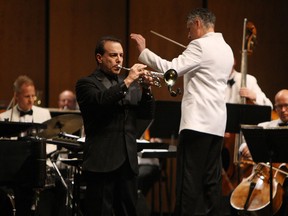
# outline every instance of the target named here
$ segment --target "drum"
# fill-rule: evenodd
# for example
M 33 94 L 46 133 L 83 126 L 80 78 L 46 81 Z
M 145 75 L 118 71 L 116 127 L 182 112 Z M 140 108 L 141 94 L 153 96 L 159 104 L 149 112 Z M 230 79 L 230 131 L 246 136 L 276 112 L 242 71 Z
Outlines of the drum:
M 56 177 L 56 172 L 53 167 L 47 166 L 46 167 L 46 176 L 44 189 L 47 189 L 55 187 Z
M 14 216 L 16 215 L 16 211 L 15 204 L 14 196 L 11 192 L 4 190 L 6 189 L 0 188 L 0 215 L 3 216 Z

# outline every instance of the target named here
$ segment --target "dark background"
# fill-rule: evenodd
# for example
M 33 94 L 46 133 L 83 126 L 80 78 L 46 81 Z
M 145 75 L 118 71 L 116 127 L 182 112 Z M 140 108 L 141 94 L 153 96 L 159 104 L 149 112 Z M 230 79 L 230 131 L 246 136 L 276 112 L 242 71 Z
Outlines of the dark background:
M 248 73 L 257 77 L 260 86 L 273 103 L 275 94 L 279 89 L 287 88 L 287 70 L 286 62 L 288 58 L 287 49 L 287 42 L 288 2 L 284 0 L 232 0 L 133 0 L 109 1 L 87 0 L 0 0 L 0 106 L 7 106 L 12 97 L 12 85 L 17 76 L 25 74 L 31 77 L 35 81 L 41 100 L 41 106 L 56 107 L 58 94 L 65 89 L 74 89 L 75 83 L 79 78 L 88 74 L 95 68 L 94 49 L 97 40 L 103 35 L 111 34 L 123 39 L 125 51 L 125 66 L 129 67 L 136 62 L 138 54 L 135 48 L 135 44 L 129 38 L 130 32 L 141 33 L 145 37 L 149 48 L 161 56 L 170 60 L 182 53 L 184 49 L 149 32 L 153 30 L 184 45 L 188 44 L 186 24 L 186 17 L 189 11 L 197 7 L 207 7 L 216 14 L 216 31 L 222 32 L 226 40 L 233 49 L 237 63 L 236 69 L 240 70 L 243 23 L 245 17 L 256 25 L 258 43 L 252 55 L 248 59 Z M 157 100 L 181 101 L 181 95 L 173 99 L 168 93 L 166 87 L 153 89 Z M 176 84 L 182 87 L 182 77 Z

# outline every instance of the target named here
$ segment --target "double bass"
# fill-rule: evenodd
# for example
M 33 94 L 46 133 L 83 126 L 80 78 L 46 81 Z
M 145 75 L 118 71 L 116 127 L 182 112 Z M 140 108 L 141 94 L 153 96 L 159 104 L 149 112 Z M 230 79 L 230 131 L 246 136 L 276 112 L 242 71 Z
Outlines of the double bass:
M 233 189 L 237 186 L 242 179 L 242 177 L 246 177 L 250 174 L 252 170 L 251 165 L 243 163 L 239 160 L 239 144 L 242 143 L 242 135 L 235 134 L 231 133 L 226 133 L 225 135 L 223 149 L 222 151 L 223 165 L 225 172 L 223 176 L 222 190 L 224 195 L 230 194 Z M 248 58 L 248 55 L 252 55 L 253 51 L 255 48 L 257 43 L 256 38 L 256 33 L 257 33 L 255 25 L 250 21 L 245 18 L 244 20 L 243 29 L 242 45 L 241 56 L 241 87 L 247 87 L 246 84 L 247 70 L 248 66 L 247 62 Z M 249 100 L 248 101 L 245 97 L 241 97 L 241 104 L 250 104 L 253 102 Z
M 264 216 L 273 214 L 274 216 L 278 212 L 282 205 L 284 191 L 283 188 L 284 179 L 288 176 L 288 169 L 286 164 L 272 163 L 272 182 L 270 176 L 270 165 L 265 163 L 260 163 L 256 164 L 252 161 L 244 161 L 238 163 L 254 165 L 251 175 L 246 178 L 243 178 L 240 184 L 235 188 L 230 197 L 230 203 L 232 207 L 238 211 L 238 215 L 243 215 Z M 252 22 L 247 22 L 247 19 L 244 19 L 244 23 L 245 31 L 243 31 L 242 57 L 241 68 L 241 72 L 242 76 L 241 81 L 241 87 L 246 87 L 247 63 L 247 56 L 252 53 L 252 51 L 256 44 L 256 29 Z M 242 103 L 249 103 L 244 97 L 240 99 Z M 271 187 L 273 192 L 271 201 L 270 192 Z M 235 145 L 235 150 L 239 150 L 239 146 Z M 272 204 L 272 210 L 270 204 Z M 242 136 L 240 138 L 241 141 Z

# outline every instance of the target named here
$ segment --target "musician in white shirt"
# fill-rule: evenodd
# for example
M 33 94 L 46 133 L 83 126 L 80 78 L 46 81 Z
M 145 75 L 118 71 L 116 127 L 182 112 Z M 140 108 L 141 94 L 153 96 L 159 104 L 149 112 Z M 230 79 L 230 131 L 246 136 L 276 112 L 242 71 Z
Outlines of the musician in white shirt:
M 280 90 L 275 96 L 275 109 L 279 117 L 278 119 L 273 120 L 266 122 L 259 123 L 258 126 L 260 126 L 264 128 L 273 127 L 284 126 L 288 126 L 288 90 L 286 89 L 282 89 L 284 90 Z M 250 152 L 246 143 L 242 143 L 239 150 L 240 151 L 243 157 L 252 159 Z
M 242 74 L 233 69 L 230 75 L 228 80 L 228 84 L 226 90 L 226 94 L 225 98 L 227 103 L 241 104 L 241 97 L 245 97 L 245 98 L 250 100 L 253 104 L 271 106 L 269 107 L 273 108 L 273 106 L 269 98 L 268 99 L 263 91 L 262 91 L 257 82 L 257 79 L 253 76 L 249 74 L 246 75 L 246 87 L 241 87 L 241 84 Z
M 52 118 L 51 117 L 49 110 L 41 107 L 33 106 L 36 98 L 36 92 L 34 83 L 29 77 L 24 75 L 25 76 L 19 76 L 15 81 L 13 87 L 14 88 L 13 107 L 5 112 L 0 114 L 0 121 L 4 121 L 23 122 L 27 122 L 42 123 Z
M 25 75 L 20 75 L 15 81 L 13 86 L 14 90 L 14 95 L 13 99 L 12 108 L 3 113 L 0 114 L 0 121 L 26 122 L 42 123 L 51 118 L 49 110 L 44 108 L 38 107 L 33 105 L 35 101 L 35 86 L 33 82 L 29 77 Z M 17 215 L 31 215 L 32 213 L 31 208 L 33 200 L 34 192 L 32 183 L 29 177 L 22 179 L 16 184 L 12 187 L 14 192 Z

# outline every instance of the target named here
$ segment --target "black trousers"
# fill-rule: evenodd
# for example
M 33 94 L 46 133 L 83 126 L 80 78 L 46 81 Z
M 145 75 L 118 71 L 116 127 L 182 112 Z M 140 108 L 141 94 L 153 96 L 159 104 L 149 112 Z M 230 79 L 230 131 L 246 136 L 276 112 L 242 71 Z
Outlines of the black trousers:
M 221 156 L 221 150 L 223 141 L 223 137 L 198 132 L 190 130 L 183 130 L 180 134 L 179 144 L 177 148 L 177 165 L 176 188 L 176 204 L 175 215 L 182 216 L 187 215 L 191 216 L 195 214 L 197 208 L 204 215 L 221 216 L 221 203 L 222 191 L 221 193 L 222 186 L 221 171 L 222 167 Z M 199 203 L 199 200 L 204 200 L 204 203 Z M 201 195 L 203 195 L 203 199 L 199 199 Z
M 137 182 L 136 175 L 132 171 L 128 162 L 126 161 L 120 168 L 112 172 L 105 173 L 87 172 L 87 171 L 83 173 L 87 185 L 85 199 L 84 210 L 84 214 L 88 216 L 108 216 L 112 215 L 127 216 L 136 216 L 137 190 Z

